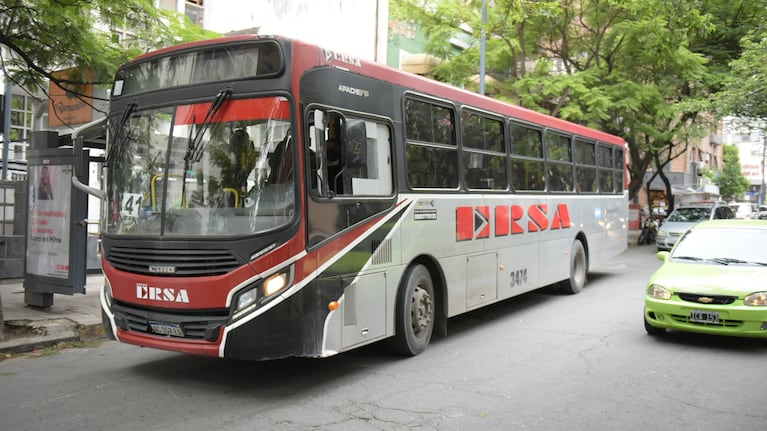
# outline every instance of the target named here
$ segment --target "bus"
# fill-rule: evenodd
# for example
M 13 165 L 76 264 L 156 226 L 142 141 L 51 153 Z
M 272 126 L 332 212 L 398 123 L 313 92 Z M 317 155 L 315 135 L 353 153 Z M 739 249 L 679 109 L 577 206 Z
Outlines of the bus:
M 122 343 L 198 355 L 255 360 L 291 357 L 326 357 L 381 341 L 407 357 L 423 352 L 433 336 L 446 336 L 449 318 L 546 286 L 575 294 L 584 287 L 589 269 L 627 250 L 628 209 L 624 142 L 621 138 L 335 51 L 280 36 L 239 35 L 178 45 L 147 53 L 121 66 L 116 73 L 107 117 L 102 219 L 103 319 L 107 335 Z

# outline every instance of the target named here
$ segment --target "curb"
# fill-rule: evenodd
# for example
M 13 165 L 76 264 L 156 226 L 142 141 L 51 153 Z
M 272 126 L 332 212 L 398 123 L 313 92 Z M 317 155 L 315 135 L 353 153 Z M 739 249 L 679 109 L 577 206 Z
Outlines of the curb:
M 68 319 L 52 319 L 41 321 L 5 321 L 5 340 L 0 340 L 0 354 L 12 354 L 25 353 L 67 342 L 81 342 L 98 340 L 107 338 L 102 325 L 98 324 L 79 325 Z

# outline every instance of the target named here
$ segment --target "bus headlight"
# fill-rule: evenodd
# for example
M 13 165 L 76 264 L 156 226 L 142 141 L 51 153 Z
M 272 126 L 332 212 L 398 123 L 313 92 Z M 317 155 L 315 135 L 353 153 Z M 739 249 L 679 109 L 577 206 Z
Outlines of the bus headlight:
M 108 308 L 111 310 L 112 306 L 112 298 L 111 285 L 108 280 L 104 278 L 102 289 L 104 299 Z
M 257 289 L 253 288 L 242 293 L 238 296 L 237 303 L 235 311 L 238 312 L 256 303 L 257 297 Z
M 283 272 L 272 275 L 264 280 L 262 287 L 262 295 L 264 298 L 268 298 L 281 291 L 287 286 L 288 282 L 288 274 Z
M 234 309 L 232 315 L 232 320 L 235 320 L 249 313 L 257 308 L 261 305 L 269 301 L 287 289 L 292 281 L 292 269 L 287 269 L 273 274 L 268 277 L 253 284 L 237 293 L 234 302 Z

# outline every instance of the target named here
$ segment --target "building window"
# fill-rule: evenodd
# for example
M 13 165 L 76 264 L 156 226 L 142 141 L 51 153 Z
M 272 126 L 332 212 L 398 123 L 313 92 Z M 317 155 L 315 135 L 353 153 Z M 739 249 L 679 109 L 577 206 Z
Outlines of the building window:
M 10 139 L 9 152 L 14 158 L 19 157 L 22 159 L 29 142 L 29 137 L 33 127 L 34 109 L 34 99 L 26 95 L 13 95 L 11 105 L 10 128 Z
M 177 9 L 177 1 L 175 0 L 160 0 L 159 3 L 159 7 L 164 9 L 176 11 Z
M 204 9 L 202 0 L 187 0 L 185 4 L 185 13 L 193 23 L 203 27 L 203 21 Z
M 6 236 L 18 234 L 19 233 L 14 232 L 14 220 L 15 192 L 15 186 L 9 186 L 5 184 L 0 187 L 0 235 Z

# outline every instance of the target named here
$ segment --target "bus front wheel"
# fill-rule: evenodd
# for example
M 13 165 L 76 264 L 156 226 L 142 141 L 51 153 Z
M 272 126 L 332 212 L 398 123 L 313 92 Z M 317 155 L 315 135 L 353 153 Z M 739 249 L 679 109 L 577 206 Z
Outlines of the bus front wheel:
M 580 240 L 575 240 L 571 246 L 570 259 L 570 274 L 569 278 L 561 282 L 559 287 L 562 292 L 570 294 L 575 294 L 580 292 L 586 284 L 587 272 L 587 262 L 586 253 L 582 243 Z
M 414 356 L 425 350 L 429 343 L 433 331 L 435 315 L 434 288 L 430 272 L 424 265 L 416 265 L 409 268 L 402 280 L 397 294 L 395 322 L 395 335 L 391 341 L 391 347 L 397 353 L 408 356 Z

